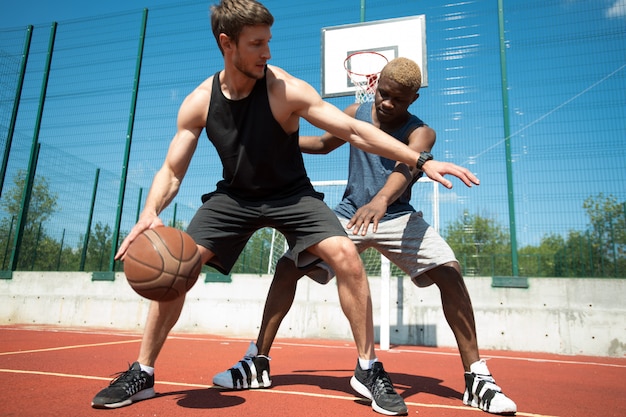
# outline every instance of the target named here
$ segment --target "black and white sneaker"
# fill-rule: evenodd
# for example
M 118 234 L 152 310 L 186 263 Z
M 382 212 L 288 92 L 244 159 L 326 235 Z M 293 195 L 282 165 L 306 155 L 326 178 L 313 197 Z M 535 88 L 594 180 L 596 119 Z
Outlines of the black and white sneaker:
M 93 399 L 91 405 L 95 408 L 117 408 L 129 405 L 134 402 L 154 397 L 155 396 L 154 385 L 154 376 L 142 371 L 138 362 L 134 362 L 127 371 L 120 372 L 110 383 L 109 386 L 100 391 Z
M 470 372 L 464 373 L 465 377 L 466 387 L 463 398 L 463 403 L 493 414 L 506 414 L 511 415 L 516 413 L 517 409 L 516 404 L 502 392 L 501 388 L 496 384 L 494 379 L 490 373 L 484 360 L 481 360 L 471 365 Z
M 262 355 L 258 356 L 258 350 L 255 343 L 251 342 L 242 360 L 241 360 L 231 368 L 223 372 L 216 374 L 213 379 L 213 384 L 225 388 L 237 390 L 267 388 L 271 386 L 270 371 L 269 362 L 270 358 Z
M 354 375 L 351 379 L 350 384 L 359 394 L 371 400 L 374 411 L 387 415 L 406 415 L 408 410 L 404 401 L 400 395 L 396 392 L 388 375 L 385 371 L 381 362 L 375 362 L 370 370 L 363 370 L 357 360 L 357 364 Z

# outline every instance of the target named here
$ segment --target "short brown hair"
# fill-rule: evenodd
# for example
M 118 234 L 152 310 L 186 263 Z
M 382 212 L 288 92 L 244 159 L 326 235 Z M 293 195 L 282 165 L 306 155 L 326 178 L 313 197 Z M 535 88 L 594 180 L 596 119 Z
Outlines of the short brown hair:
M 222 32 L 236 43 L 239 39 L 240 34 L 245 26 L 264 25 L 272 26 L 274 21 L 274 17 L 264 5 L 254 0 L 222 0 L 217 4 L 211 6 L 211 20 L 212 30 L 219 47 L 223 55 L 223 51 L 219 42 L 219 36 Z
M 421 71 L 419 65 L 410 59 L 402 57 L 398 57 L 389 62 L 382 70 L 380 76 L 394 81 L 417 92 L 421 86 L 421 79 L 422 81 Z

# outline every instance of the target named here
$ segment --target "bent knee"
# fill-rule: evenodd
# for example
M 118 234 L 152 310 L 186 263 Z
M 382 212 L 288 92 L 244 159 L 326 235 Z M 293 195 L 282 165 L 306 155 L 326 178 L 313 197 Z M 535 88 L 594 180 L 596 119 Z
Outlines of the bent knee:
M 445 269 L 450 273 L 457 273 L 458 275 L 462 275 L 459 263 L 456 261 L 450 261 L 440 266 Z
M 339 256 L 347 258 L 358 257 L 358 252 L 354 243 L 347 237 L 341 237 L 336 239 L 336 241 L 333 246 L 331 255 Z
M 426 272 L 425 275 L 433 281 L 437 286 L 441 287 L 441 285 L 447 284 L 458 281 L 463 281 L 463 277 L 458 262 L 452 261 L 438 266 Z
M 355 245 L 348 237 L 344 238 L 338 239 L 325 254 L 328 259 L 323 259 L 336 270 L 348 268 L 352 269 L 357 268 L 362 268 L 362 264 L 361 259 Z

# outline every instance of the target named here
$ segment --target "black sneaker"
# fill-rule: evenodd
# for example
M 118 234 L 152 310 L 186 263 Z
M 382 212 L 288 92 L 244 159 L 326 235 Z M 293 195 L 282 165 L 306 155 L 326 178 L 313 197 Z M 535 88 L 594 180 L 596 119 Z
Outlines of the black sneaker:
M 138 362 L 134 362 L 127 371 L 120 372 L 115 379 L 110 382 L 109 386 L 100 391 L 93 399 L 91 405 L 95 408 L 117 408 L 128 405 L 134 402 L 154 397 L 155 396 L 154 385 L 154 376 L 142 371 Z
M 213 384 L 222 387 L 235 390 L 254 389 L 267 388 L 271 386 L 269 358 L 266 356 L 257 356 L 258 352 L 256 344 L 251 342 L 242 360 L 241 360 L 231 368 L 215 375 L 213 379 Z
M 372 408 L 379 413 L 387 415 L 406 415 L 408 410 L 404 401 L 400 395 L 396 392 L 388 375 L 385 371 L 381 362 L 375 362 L 370 370 L 363 370 L 357 360 L 357 364 L 354 375 L 351 379 L 350 384 L 358 393 L 372 401 Z

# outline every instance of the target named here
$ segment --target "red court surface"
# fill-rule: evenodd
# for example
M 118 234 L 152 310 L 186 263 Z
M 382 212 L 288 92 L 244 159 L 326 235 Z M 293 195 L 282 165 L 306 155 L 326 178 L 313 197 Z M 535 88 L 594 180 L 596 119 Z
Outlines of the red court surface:
M 173 334 L 167 342 L 156 366 L 156 385 L 157 397 L 114 410 L 97 410 L 89 407 L 93 395 L 108 384 L 115 372 L 125 370 L 135 358 L 140 344 L 140 334 L 101 330 L 68 330 L 9 326 L 0 328 L 0 416 L 82 416 L 115 417 L 138 416 L 229 416 L 284 417 L 381 416 L 370 408 L 369 402 L 359 398 L 348 383 L 356 363 L 356 351 L 352 343 L 328 340 L 297 340 L 277 339 L 272 352 L 271 371 L 273 386 L 267 390 L 229 391 L 211 387 L 212 375 L 231 366 L 240 359 L 247 348 L 249 341 L 207 335 Z M 565 356 L 505 351 L 481 351 L 499 385 L 518 405 L 518 416 L 607 417 L 626 417 L 626 358 Z M 464 384 L 460 359 L 455 349 L 412 346 L 392 346 L 391 350 L 377 352 L 400 394 L 404 397 L 409 409 L 408 415 L 422 417 L 459 416 L 479 416 L 488 414 L 461 404 Z

